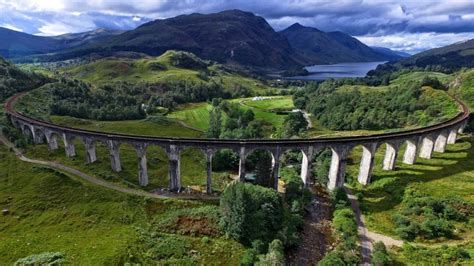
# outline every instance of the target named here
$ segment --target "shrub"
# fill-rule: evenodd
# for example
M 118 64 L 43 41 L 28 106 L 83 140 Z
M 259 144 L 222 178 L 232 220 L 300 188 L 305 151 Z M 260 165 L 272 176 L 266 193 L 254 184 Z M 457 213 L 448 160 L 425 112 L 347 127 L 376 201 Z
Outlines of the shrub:
M 64 254 L 60 252 L 46 252 L 44 253 L 36 254 L 23 258 L 17 260 L 14 265 L 58 265 L 62 263 L 64 258 Z
M 319 266 L 344 266 L 346 265 L 344 261 L 344 255 L 342 252 L 338 251 L 332 251 L 325 255 L 322 260 L 321 260 L 316 264 Z
M 264 266 L 271 265 L 284 265 L 285 263 L 285 258 L 283 249 L 283 245 L 281 241 L 277 239 L 275 239 L 270 243 L 267 254 L 259 256 L 259 261 L 254 265 L 260 265 Z
M 421 228 L 425 237 L 430 239 L 440 237 L 452 237 L 453 233 L 453 226 L 449 222 L 444 219 L 430 219 L 426 220 L 422 223 Z
M 385 246 L 383 242 L 377 242 L 373 245 L 372 264 L 375 266 L 387 266 L 392 265 L 392 262 L 387 251 Z
M 264 242 L 270 242 L 282 228 L 283 220 L 283 203 L 279 194 L 274 190 L 246 183 L 242 183 L 238 182 L 230 185 L 225 189 L 220 201 L 221 217 L 220 224 L 223 230 L 231 237 L 246 245 L 250 245 L 251 242 L 258 239 Z

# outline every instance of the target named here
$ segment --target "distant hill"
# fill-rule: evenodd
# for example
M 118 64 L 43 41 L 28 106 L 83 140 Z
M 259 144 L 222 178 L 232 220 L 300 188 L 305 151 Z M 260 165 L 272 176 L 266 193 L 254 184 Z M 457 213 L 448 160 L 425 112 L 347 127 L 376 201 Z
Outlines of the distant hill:
M 374 50 L 353 37 L 341 32 L 324 32 L 312 27 L 306 27 L 296 23 L 280 32 L 281 34 L 287 38 L 297 55 L 296 57 L 305 65 L 312 64 L 327 64 L 345 62 L 356 62 L 385 61 L 396 60 L 403 57 L 393 54 L 389 54 Z
M 0 27 L 0 55 L 8 58 L 12 58 L 31 55 L 48 53 L 51 52 L 58 52 L 65 49 L 69 49 L 84 45 L 95 43 L 109 36 L 122 33 L 124 31 L 101 29 L 80 33 L 74 33 L 48 37 L 38 36 L 20 32 Z
M 384 54 L 388 57 L 392 57 L 396 60 L 398 60 L 402 58 L 410 57 L 412 55 L 404 52 L 392 50 L 388 48 L 383 47 L 371 46 L 370 47 L 371 49 L 376 51 L 376 52 Z
M 474 68 L 474 39 L 471 39 L 446 46 L 425 51 L 403 59 L 398 61 L 379 65 L 376 70 L 371 71 L 367 73 L 371 76 L 381 76 L 403 69 L 418 69 L 448 73 L 459 70 L 464 67 L 469 68 Z
M 48 37 L 37 36 L 15 31 L 8 29 L 0 27 L 0 55 L 8 58 L 28 55 L 35 54 L 39 54 L 51 51 L 56 51 L 62 48 L 61 42 Z
M 100 28 L 95 30 L 79 33 L 71 33 L 55 36 L 51 38 L 59 41 L 63 46 L 68 48 L 81 46 L 101 41 L 110 36 L 118 35 L 126 31 L 123 30 L 113 30 Z

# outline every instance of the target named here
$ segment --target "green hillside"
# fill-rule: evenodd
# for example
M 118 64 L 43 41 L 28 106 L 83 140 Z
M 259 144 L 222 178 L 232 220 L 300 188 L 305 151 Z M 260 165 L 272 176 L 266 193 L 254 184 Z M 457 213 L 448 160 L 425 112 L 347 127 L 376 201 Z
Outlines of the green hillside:
M 221 84 L 231 92 L 239 87 L 244 87 L 255 93 L 272 93 L 271 88 L 259 81 L 258 80 L 233 73 L 221 65 L 202 60 L 190 53 L 170 50 L 158 57 L 147 57 L 142 59 L 108 58 L 85 64 L 73 67 L 66 68 L 61 70 L 64 75 L 91 83 L 107 83 L 119 81 L 133 82 L 166 83 L 177 81 L 183 81 L 199 83 L 216 83 Z M 183 63 L 184 59 L 188 62 Z
M 227 265 L 236 265 L 243 252 L 243 247 L 235 241 L 224 238 L 217 228 L 215 215 L 217 206 L 212 203 L 193 201 L 147 199 L 109 190 L 84 183 L 80 180 L 51 169 L 35 166 L 20 161 L 3 146 L 0 146 L 0 201 L 8 212 L 0 221 L 0 261 L 5 265 L 12 265 L 16 260 L 34 254 L 46 252 L 60 252 L 64 257 L 64 264 L 79 265 L 112 265 L 129 263 L 146 265 L 167 263 L 176 264 L 212 264 L 217 261 Z M 195 220 L 201 223 L 193 225 L 193 231 L 181 230 L 189 225 L 185 222 Z M 207 237 L 208 241 L 203 241 L 202 237 Z

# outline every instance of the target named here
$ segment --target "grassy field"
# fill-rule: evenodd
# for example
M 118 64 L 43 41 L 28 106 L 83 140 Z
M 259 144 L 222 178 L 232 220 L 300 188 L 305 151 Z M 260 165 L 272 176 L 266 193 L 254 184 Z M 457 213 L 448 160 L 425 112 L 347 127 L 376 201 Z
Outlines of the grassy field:
M 210 111 L 212 110 L 212 106 L 208 103 L 191 103 L 189 104 L 185 104 L 178 106 L 177 110 L 170 113 L 167 117 L 179 120 L 183 122 L 192 127 L 197 128 L 206 131 L 209 127 Z
M 438 72 L 426 71 L 414 71 L 416 72 L 412 72 L 405 74 L 403 74 L 398 77 L 390 82 L 390 85 L 403 85 L 403 83 L 411 81 L 421 81 L 424 77 L 428 76 L 433 78 L 437 78 L 438 80 L 444 84 L 447 84 L 454 79 L 454 75 L 451 75 Z
M 107 132 L 124 133 L 128 134 L 143 135 L 169 137 L 203 137 L 203 133 L 200 131 L 188 128 L 174 121 L 161 117 L 152 117 L 142 120 L 111 121 L 98 121 L 62 116 L 51 116 L 50 119 L 55 123 L 83 129 Z
M 416 165 L 407 165 L 402 163 L 404 146 L 399 154 L 396 171 L 383 171 L 381 167 L 385 150 L 385 145 L 381 146 L 376 154 L 372 183 L 365 187 L 358 185 L 356 190 L 364 194 L 363 205 L 367 226 L 372 230 L 398 238 L 395 232 L 395 226 L 391 216 L 400 209 L 404 191 L 408 188 L 414 188 L 434 197 L 458 196 L 470 202 L 474 202 L 474 164 L 474 146 L 472 145 L 474 138 L 464 138 L 454 145 L 448 145 L 447 153 L 434 153 L 433 159 L 429 160 L 418 158 Z M 362 152 L 362 147 L 356 147 L 351 155 L 347 172 L 349 177 L 357 178 L 358 169 Z M 448 241 L 453 242 L 472 240 L 474 236 L 474 228 L 468 228 L 464 223 L 457 232 L 460 239 Z
M 243 247 L 235 241 L 225 239 L 218 230 L 214 215 L 217 206 L 213 203 L 194 201 L 168 200 L 155 200 L 136 197 L 90 185 L 79 180 L 53 170 L 35 166 L 19 161 L 5 147 L 0 145 L 0 204 L 3 209 L 8 209 L 9 213 L 0 220 L 0 261 L 5 265 L 12 265 L 17 259 L 42 252 L 60 252 L 64 254 L 66 264 L 79 265 L 107 265 L 123 264 L 127 262 L 145 264 L 215 264 L 217 260 L 223 265 L 236 265 L 243 252 Z M 188 221 L 200 221 L 191 227 Z M 207 236 L 209 240 L 203 241 L 203 236 Z

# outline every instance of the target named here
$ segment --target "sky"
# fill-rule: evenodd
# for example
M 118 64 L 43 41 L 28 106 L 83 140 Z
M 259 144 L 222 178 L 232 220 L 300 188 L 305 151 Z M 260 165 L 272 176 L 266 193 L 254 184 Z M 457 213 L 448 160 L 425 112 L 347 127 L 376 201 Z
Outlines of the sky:
M 41 1 L 29 0 L 0 0 L 0 27 L 3 27 L 36 35 L 49 36 L 93 30 L 97 28 L 120 29 L 132 29 L 148 21 L 193 13 L 212 13 L 230 9 L 239 9 L 252 12 L 265 18 L 276 31 L 281 30 L 297 22 L 303 25 L 317 28 L 324 31 L 341 31 L 351 35 L 371 46 L 381 46 L 413 54 L 425 50 L 465 40 L 474 38 L 474 0 L 357 0 L 224 0 L 109 0 L 45 0 Z

